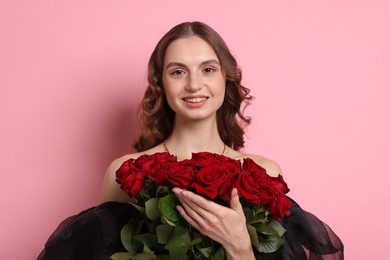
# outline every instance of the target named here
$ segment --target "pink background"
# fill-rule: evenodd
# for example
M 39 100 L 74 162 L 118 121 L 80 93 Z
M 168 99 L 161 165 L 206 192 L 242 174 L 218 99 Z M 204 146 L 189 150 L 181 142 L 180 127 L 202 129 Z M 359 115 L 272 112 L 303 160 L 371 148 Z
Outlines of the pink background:
M 246 114 L 253 116 L 253 124 L 248 128 L 246 152 L 262 154 L 279 162 L 291 189 L 290 196 L 330 225 L 345 243 L 346 259 L 384 259 L 390 225 L 388 219 L 390 134 L 390 35 L 389 4 L 385 1 L 338 0 L 316 1 L 241 1 L 228 4 L 223 1 L 66 1 L 0 1 L 0 120 L 1 174 L 0 259 L 35 259 L 48 237 L 62 219 L 96 204 L 104 172 L 110 161 L 130 151 L 134 135 L 134 113 L 146 85 L 145 75 L 147 60 L 158 39 L 171 27 L 183 21 L 200 20 L 210 24 L 224 37 L 243 69 L 244 83 L 256 98 Z

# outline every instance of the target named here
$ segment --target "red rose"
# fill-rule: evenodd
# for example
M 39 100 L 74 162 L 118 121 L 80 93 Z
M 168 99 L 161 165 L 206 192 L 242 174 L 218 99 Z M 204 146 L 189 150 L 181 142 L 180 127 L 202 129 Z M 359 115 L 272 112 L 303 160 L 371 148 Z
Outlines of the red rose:
M 157 162 L 163 163 L 176 162 L 177 160 L 176 156 L 174 156 L 166 152 L 162 152 L 160 153 L 156 153 L 152 155 L 154 160 Z
M 116 179 L 117 183 L 119 183 L 122 190 L 127 193 L 130 197 L 133 197 L 137 195 L 143 188 L 145 184 L 145 180 L 142 171 L 134 166 L 133 161 L 132 159 L 129 160 L 124 162 L 120 168 L 116 171 Z
M 217 154 L 215 154 L 207 152 L 199 152 L 197 153 L 193 153 L 192 155 L 192 159 L 183 161 L 184 164 L 189 163 L 199 167 L 206 167 L 212 165 L 219 164 L 220 162 L 221 161 L 217 158 Z
M 266 175 L 262 175 L 259 179 L 260 193 L 260 202 L 262 205 L 266 205 L 272 201 L 273 201 L 275 197 L 278 193 L 276 189 L 275 189 L 271 180 L 272 180 L 272 176 L 271 178 L 267 173 Z
M 244 170 L 242 170 L 239 174 L 237 180 L 237 184 L 236 184 L 238 192 L 238 194 L 242 196 L 247 202 L 254 204 L 259 204 L 261 200 L 260 196 L 260 192 L 261 190 L 259 185 L 258 184 L 258 179 L 257 174 L 252 174 L 251 172 Z
M 147 177 L 157 184 L 157 185 L 164 186 L 168 185 L 169 183 L 166 177 L 168 172 L 168 168 L 163 165 L 159 164 L 155 165 L 154 164 L 154 168 L 151 171 Z
M 271 181 L 274 188 L 279 191 L 285 194 L 289 192 L 289 189 L 286 182 L 284 180 L 282 176 L 283 175 L 278 175 L 278 177 L 271 177 Z
M 191 167 L 185 166 L 183 165 L 179 162 L 174 162 L 169 165 L 169 169 L 166 175 L 166 177 L 167 181 L 171 183 L 173 186 L 178 187 L 183 189 L 188 188 L 189 188 L 192 183 L 194 178 L 193 173 L 193 168 Z
M 116 171 L 116 181 L 117 183 L 122 185 L 123 182 L 124 184 L 124 180 L 130 175 L 133 170 L 133 168 L 135 168 L 132 162 L 132 160 L 124 161 L 120 168 Z
M 243 164 L 243 169 L 238 176 L 237 183 L 237 188 L 239 193 L 246 201 L 250 203 L 255 204 L 261 203 L 263 205 L 270 203 L 276 196 L 275 192 L 272 186 L 271 179 L 264 168 L 256 164 L 252 159 L 246 158 Z
M 240 162 L 236 160 L 227 160 L 223 162 L 222 161 L 220 165 L 219 166 L 224 169 L 227 173 L 225 181 L 221 185 L 220 190 L 219 188 L 218 194 L 221 198 L 227 201 L 231 201 L 231 193 L 232 189 L 236 186 L 236 178 L 240 171 Z
M 241 168 L 241 164 L 240 160 L 236 160 L 228 157 L 226 157 L 222 155 L 217 154 L 216 157 L 221 163 L 221 164 L 224 163 L 229 163 L 234 165 L 237 169 L 238 170 L 242 169 Z
M 163 163 L 156 160 L 154 163 L 154 167 L 149 174 L 149 176 L 147 176 L 157 184 L 163 186 L 165 186 L 169 184 L 166 177 L 169 170 L 169 165 L 165 162 Z
M 265 169 L 259 165 L 255 163 L 252 159 L 248 158 L 245 158 L 242 167 L 242 169 L 245 170 L 255 173 L 256 173 L 262 176 L 268 176 Z
M 218 162 L 231 162 L 235 164 L 240 168 L 241 168 L 241 162 L 239 160 L 235 160 L 229 157 L 223 156 L 225 155 L 218 154 L 214 154 L 215 160 Z
M 148 155 L 141 155 L 141 156 L 137 158 L 134 162 L 134 166 L 137 168 L 141 169 L 144 175 L 144 176 L 148 176 L 154 167 L 154 161 L 152 157 Z
M 171 155 L 167 153 L 157 153 L 153 155 L 143 155 L 138 158 L 135 163 L 136 166 L 141 169 L 145 177 L 147 177 L 159 185 L 164 186 L 168 184 L 168 181 L 166 180 L 166 176 L 168 169 L 168 163 L 176 161 L 176 157 Z
M 232 181 L 232 174 L 226 169 L 218 165 L 210 165 L 210 166 L 202 168 L 195 176 L 192 186 L 198 194 L 202 194 L 211 199 L 215 199 L 219 191 L 224 194 L 232 192 L 227 190 L 219 190 L 222 189 L 228 189 L 230 185 L 226 185 L 227 183 Z
M 280 192 L 271 203 L 269 203 L 268 207 L 267 207 L 269 211 L 274 219 L 282 218 L 284 215 L 288 216 L 290 215 L 290 211 L 289 211 L 291 204 L 291 203 L 288 199 L 284 194 Z
M 289 211 L 291 204 L 287 197 L 284 195 L 289 192 L 289 189 L 282 176 L 280 175 L 277 177 L 271 177 L 271 182 L 276 194 L 276 195 L 275 199 L 270 202 L 268 206 L 268 209 L 273 217 L 273 218 L 278 219 L 276 218 L 281 218 L 285 215 L 289 216 L 290 212 Z

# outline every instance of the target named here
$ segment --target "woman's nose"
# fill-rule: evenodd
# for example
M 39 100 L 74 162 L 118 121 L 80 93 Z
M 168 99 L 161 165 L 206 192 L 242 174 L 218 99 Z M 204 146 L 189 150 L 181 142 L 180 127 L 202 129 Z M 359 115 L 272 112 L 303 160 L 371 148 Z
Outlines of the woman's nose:
M 199 90 L 202 86 L 201 80 L 199 75 L 193 74 L 192 74 L 188 77 L 188 81 L 186 85 L 186 90 L 189 91 L 195 92 L 195 91 Z

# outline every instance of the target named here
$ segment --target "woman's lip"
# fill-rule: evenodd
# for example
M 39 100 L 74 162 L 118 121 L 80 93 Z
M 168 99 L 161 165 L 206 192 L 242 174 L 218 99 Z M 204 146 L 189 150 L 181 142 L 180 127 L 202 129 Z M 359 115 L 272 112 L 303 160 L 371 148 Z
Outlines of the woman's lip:
M 182 98 L 182 99 L 187 107 L 194 108 L 200 107 L 204 105 L 207 101 L 208 97 L 204 96 L 187 96 L 189 97 Z
M 201 102 L 208 99 L 206 98 L 208 97 L 202 97 L 198 96 L 196 97 L 186 97 L 182 99 L 186 102 L 195 103 Z
M 187 95 L 189 96 L 185 96 L 181 99 L 185 99 L 200 98 L 208 98 L 208 96 L 202 95 Z

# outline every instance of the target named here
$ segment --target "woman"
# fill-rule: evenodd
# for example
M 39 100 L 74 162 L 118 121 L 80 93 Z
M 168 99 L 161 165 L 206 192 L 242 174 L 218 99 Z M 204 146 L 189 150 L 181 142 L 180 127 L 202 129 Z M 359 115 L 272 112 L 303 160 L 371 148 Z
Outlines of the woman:
M 278 164 L 259 155 L 244 154 L 239 151 L 244 145 L 243 134 L 243 127 L 250 123 L 250 119 L 244 116 L 241 111 L 242 106 L 247 104 L 252 99 L 247 88 L 241 85 L 241 72 L 235 59 L 222 39 L 212 28 L 201 22 L 187 22 L 175 26 L 160 40 L 150 58 L 148 69 L 148 77 L 149 85 L 140 106 L 140 134 L 134 145 L 138 152 L 126 155 L 112 162 L 108 169 L 104 180 L 100 199 L 102 203 L 110 201 L 129 202 L 129 195 L 122 191 L 116 180 L 116 172 L 123 163 L 131 159 L 136 159 L 143 155 L 151 155 L 163 152 L 176 156 L 179 161 L 191 158 L 192 153 L 207 152 L 218 154 L 237 160 L 249 158 L 259 165 L 266 169 L 267 174 L 275 177 L 282 174 Z M 238 195 L 237 189 L 232 189 L 230 207 L 223 206 L 196 194 L 176 187 L 172 189 L 182 205 L 177 208 L 184 219 L 203 234 L 222 245 L 225 250 L 227 259 L 255 259 L 250 237 L 247 229 L 245 216 Z M 310 253 L 312 246 L 306 246 L 307 238 L 299 238 L 300 242 L 291 243 L 287 240 L 295 240 L 297 236 L 291 236 L 296 228 L 285 221 L 287 229 L 285 249 L 269 255 L 263 255 L 264 259 L 271 256 L 275 259 L 312 259 L 311 257 L 320 257 L 321 252 Z M 326 237 L 337 246 L 331 250 L 321 250 L 327 254 L 335 253 L 333 259 L 341 259 L 343 247 L 329 228 L 330 237 Z M 66 226 L 74 219 L 70 219 L 62 226 Z M 299 223 L 294 223 L 298 228 L 302 228 Z M 301 209 L 299 213 L 306 217 Z M 303 249 L 303 245 L 310 249 Z M 297 207 L 293 202 L 293 207 Z
M 115 180 L 115 172 L 123 162 L 131 158 L 136 158 L 143 154 L 150 154 L 167 151 L 182 160 L 191 158 L 192 152 L 208 151 L 213 153 L 217 153 L 237 159 L 249 157 L 265 168 L 270 175 L 276 176 L 281 173 L 279 166 L 274 162 L 259 156 L 242 154 L 237 150 L 243 146 L 243 132 L 236 115 L 246 124 L 250 121 L 239 112 L 242 101 L 248 101 L 252 98 L 248 94 L 249 90 L 240 85 L 241 73 L 234 58 L 219 35 L 203 23 L 184 23 L 174 28 L 163 37 L 152 54 L 149 64 L 149 86 L 146 92 L 141 108 L 143 122 L 141 135 L 134 145 L 140 153 L 127 155 L 113 162 L 109 168 L 103 186 L 101 197 L 101 202 L 114 200 L 128 202 L 128 195 L 121 191 Z M 245 218 L 238 200 L 234 199 L 233 209 L 222 207 L 214 203 L 201 200 L 201 197 L 191 193 L 186 198 L 179 189 L 177 194 L 186 209 L 190 208 L 195 211 L 194 216 L 201 214 L 202 218 L 197 221 L 182 208 L 181 212 L 188 222 L 197 228 L 203 227 L 204 234 L 223 244 L 228 254 L 232 256 L 242 255 L 242 259 L 250 259 L 253 255 L 249 236 L 245 224 Z M 206 223 L 220 218 L 221 215 L 226 215 L 226 221 L 213 224 L 219 225 L 212 230 Z M 243 223 L 239 225 L 234 225 L 238 230 L 230 228 L 233 223 Z M 217 212 L 217 214 L 205 215 L 204 212 Z M 199 199 L 203 203 L 201 207 L 197 203 Z M 241 243 L 229 244 L 235 242 L 238 238 Z

